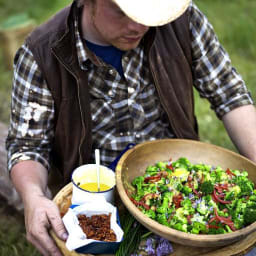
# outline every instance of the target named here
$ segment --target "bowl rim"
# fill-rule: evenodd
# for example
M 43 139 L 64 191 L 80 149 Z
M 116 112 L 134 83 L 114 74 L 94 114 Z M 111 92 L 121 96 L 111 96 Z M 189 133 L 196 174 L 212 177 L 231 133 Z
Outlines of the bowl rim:
M 237 153 L 232 151 L 210 143 L 192 140 L 186 139 L 177 139 L 163 139 L 151 141 L 147 141 L 139 144 L 128 150 L 120 159 L 117 165 L 116 170 L 116 187 L 122 201 L 126 207 L 135 218 L 143 225 L 144 225 L 151 230 L 154 228 L 155 233 L 159 232 L 164 233 L 168 235 L 175 236 L 179 239 L 193 239 L 194 241 L 203 240 L 210 243 L 216 241 L 216 237 L 219 240 L 225 240 L 227 241 L 237 237 L 239 233 L 244 232 L 243 237 L 248 235 L 256 230 L 256 222 L 253 223 L 241 229 L 235 231 L 231 233 L 212 235 L 200 234 L 200 235 L 182 232 L 172 228 L 163 225 L 152 219 L 148 217 L 140 211 L 138 209 L 132 202 L 128 196 L 123 185 L 122 180 L 122 166 L 124 161 L 131 152 L 135 150 L 148 144 L 152 144 L 160 142 L 176 142 L 187 143 L 197 145 L 206 145 L 211 148 L 216 150 L 220 150 L 233 155 L 242 159 L 248 162 L 256 167 L 256 164 L 252 161 L 241 155 Z

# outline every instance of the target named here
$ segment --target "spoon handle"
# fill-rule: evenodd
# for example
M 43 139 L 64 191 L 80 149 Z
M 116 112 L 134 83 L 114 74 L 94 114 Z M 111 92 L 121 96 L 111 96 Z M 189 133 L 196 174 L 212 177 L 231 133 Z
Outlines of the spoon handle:
M 100 153 L 99 149 L 95 149 L 95 158 L 97 170 L 97 179 L 98 193 L 100 190 Z

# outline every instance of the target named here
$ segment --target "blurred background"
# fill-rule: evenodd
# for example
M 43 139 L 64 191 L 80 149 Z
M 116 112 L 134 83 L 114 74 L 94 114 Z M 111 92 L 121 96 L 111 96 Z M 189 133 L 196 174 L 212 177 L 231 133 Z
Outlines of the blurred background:
M 255 68 L 256 62 L 256 0 L 195 0 L 195 2 L 206 15 L 213 26 L 219 39 L 223 46 L 228 52 L 232 61 L 233 65 L 242 76 L 246 83 L 254 100 L 256 100 L 256 72 Z M 12 82 L 12 58 L 14 53 L 23 41 L 24 37 L 32 29 L 46 20 L 58 10 L 71 3 L 71 0 L 0 0 L 0 124 L 8 125 L 9 117 L 10 97 Z M 40 254 L 33 247 L 26 242 L 23 218 L 22 214 L 6 204 L 2 197 L 0 200 L 0 256 L 27 255 L 31 256 Z M 195 90 L 196 102 L 196 112 L 198 117 L 200 137 L 202 141 L 208 142 L 236 151 L 232 143 L 225 132 L 221 122 L 216 117 L 213 111 L 211 111 L 208 102 L 200 98 Z

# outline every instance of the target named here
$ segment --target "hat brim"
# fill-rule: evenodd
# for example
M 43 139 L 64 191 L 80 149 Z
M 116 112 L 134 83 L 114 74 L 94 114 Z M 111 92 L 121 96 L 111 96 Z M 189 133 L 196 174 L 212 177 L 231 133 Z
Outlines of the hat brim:
M 160 26 L 168 23 L 176 19 L 184 13 L 192 0 L 113 0 L 126 15 L 133 20 L 141 24 L 148 26 Z

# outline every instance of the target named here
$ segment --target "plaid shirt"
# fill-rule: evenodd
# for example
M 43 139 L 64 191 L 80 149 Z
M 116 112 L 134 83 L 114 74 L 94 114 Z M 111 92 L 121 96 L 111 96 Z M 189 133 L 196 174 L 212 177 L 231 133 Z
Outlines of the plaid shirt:
M 88 81 L 90 86 L 92 123 L 93 149 L 101 148 L 101 162 L 106 165 L 112 162 L 129 143 L 139 143 L 144 141 L 165 138 L 170 138 L 174 136 L 165 113 L 159 101 L 156 90 L 149 72 L 148 61 L 142 46 L 124 53 L 122 63 L 125 79 L 110 65 L 105 63 L 88 49 L 81 38 L 81 34 L 78 28 L 78 16 L 75 21 L 75 32 L 77 52 L 80 68 L 88 71 Z M 49 170 L 49 157 L 51 149 L 51 145 L 54 135 L 53 129 L 54 125 L 54 103 L 50 92 L 38 66 L 28 46 L 24 45 L 17 52 L 14 62 L 14 71 L 11 119 L 7 142 L 8 156 L 8 167 L 9 171 L 14 164 L 22 160 L 34 160 L 40 162 Z M 201 96 L 208 99 L 219 118 L 236 107 L 248 104 L 253 104 L 252 100 L 242 79 L 232 66 L 228 55 L 220 44 L 211 26 L 206 18 L 192 2 L 189 8 L 192 55 L 193 61 L 192 69 L 194 80 L 194 84 Z

